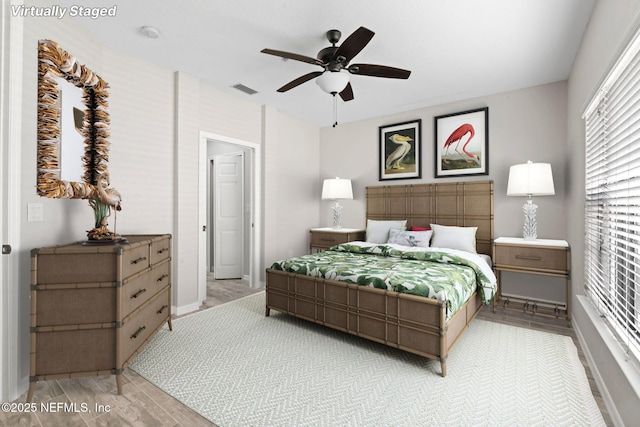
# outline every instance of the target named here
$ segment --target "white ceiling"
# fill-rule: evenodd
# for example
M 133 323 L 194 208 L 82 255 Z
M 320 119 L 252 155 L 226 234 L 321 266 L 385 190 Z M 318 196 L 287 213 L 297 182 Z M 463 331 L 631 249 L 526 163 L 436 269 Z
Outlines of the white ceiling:
M 373 39 L 351 62 L 379 64 L 412 70 L 408 81 L 351 75 L 355 99 L 348 102 L 338 101 L 338 121 L 343 123 L 553 82 L 567 79 L 583 34 L 596 0 L 229 0 L 134 0 L 117 2 L 117 16 L 96 19 L 76 18 L 102 45 L 173 70 L 182 70 L 219 89 L 259 104 L 267 104 L 286 114 L 320 126 L 330 126 L 333 119 L 333 101 L 312 80 L 283 94 L 275 91 L 284 84 L 306 73 L 323 70 L 318 66 L 259 53 L 264 47 L 314 57 L 320 49 L 330 45 L 325 36 L 327 30 L 335 28 L 343 32 L 341 41 L 362 25 L 375 32 Z M 146 25 L 155 26 L 161 34 L 157 40 L 141 35 L 140 28 Z M 238 82 L 259 92 L 249 96 L 233 88 Z M 85 0 L 82 4 L 87 7 L 108 5 L 103 0 Z M 76 0 L 63 0 L 56 3 L 65 6 L 77 4 Z

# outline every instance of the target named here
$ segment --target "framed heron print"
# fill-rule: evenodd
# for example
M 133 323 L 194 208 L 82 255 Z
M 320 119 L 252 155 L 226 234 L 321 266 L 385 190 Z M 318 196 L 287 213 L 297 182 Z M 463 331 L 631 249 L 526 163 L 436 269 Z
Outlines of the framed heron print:
M 421 178 L 421 120 L 417 119 L 412 121 L 379 127 L 379 180 L 410 179 Z
M 488 107 L 434 117 L 435 173 L 435 178 L 459 176 L 480 175 L 487 175 L 489 166 L 488 145 Z

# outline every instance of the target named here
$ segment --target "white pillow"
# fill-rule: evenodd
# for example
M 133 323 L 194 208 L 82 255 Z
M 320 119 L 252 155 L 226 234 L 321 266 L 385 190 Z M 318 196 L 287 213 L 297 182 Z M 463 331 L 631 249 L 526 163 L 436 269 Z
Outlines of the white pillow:
M 406 220 L 397 221 L 381 220 L 367 220 L 366 238 L 366 242 L 382 244 L 387 243 L 389 236 L 389 230 L 392 228 L 402 230 L 406 230 Z
M 389 238 L 387 243 L 399 244 L 400 245 L 412 247 L 429 247 L 429 243 L 432 235 L 432 230 L 424 231 L 404 231 L 391 228 L 389 234 Z
M 476 253 L 476 237 L 477 227 L 468 227 L 446 226 L 431 224 L 433 235 L 431 245 L 432 247 L 458 249 L 472 253 Z

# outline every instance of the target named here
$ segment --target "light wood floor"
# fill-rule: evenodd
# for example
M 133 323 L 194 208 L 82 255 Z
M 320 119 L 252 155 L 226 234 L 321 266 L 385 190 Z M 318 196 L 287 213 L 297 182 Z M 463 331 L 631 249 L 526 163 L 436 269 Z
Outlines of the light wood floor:
M 117 395 L 114 376 L 82 377 L 38 382 L 33 401 L 39 406 L 43 402 L 50 402 L 52 407 L 69 403 L 77 405 L 77 412 L 65 411 L 63 406 L 58 406 L 60 412 L 44 412 L 39 410 L 34 413 L 24 412 L 12 413 L 0 412 L 0 426 L 7 426 L 160 426 L 215 426 L 210 422 L 203 418 L 129 369 L 123 373 L 123 395 Z M 593 393 L 608 426 L 613 425 L 592 376 L 574 331 L 563 322 L 525 313 L 498 309 L 495 314 L 489 307 L 484 307 L 479 315 L 481 319 L 570 336 L 574 341 L 590 382 Z M 206 309 L 260 291 L 249 288 L 245 281 L 229 280 L 219 281 L 209 280 L 208 285 L 208 298 L 200 309 Z M 13 402 L 25 403 L 26 393 Z M 101 405 L 102 411 L 96 411 L 96 405 Z M 85 404 L 89 411 L 82 411 Z

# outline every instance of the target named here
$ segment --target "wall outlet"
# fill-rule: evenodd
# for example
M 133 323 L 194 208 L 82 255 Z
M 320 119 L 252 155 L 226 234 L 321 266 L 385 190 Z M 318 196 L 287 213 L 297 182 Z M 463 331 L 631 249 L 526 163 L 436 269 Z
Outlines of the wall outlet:
M 38 222 L 43 221 L 43 204 L 39 203 L 29 203 L 28 206 L 28 222 Z

